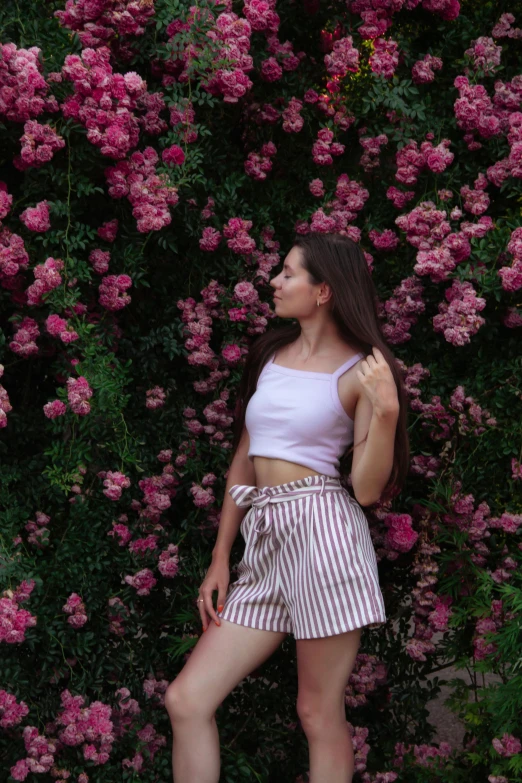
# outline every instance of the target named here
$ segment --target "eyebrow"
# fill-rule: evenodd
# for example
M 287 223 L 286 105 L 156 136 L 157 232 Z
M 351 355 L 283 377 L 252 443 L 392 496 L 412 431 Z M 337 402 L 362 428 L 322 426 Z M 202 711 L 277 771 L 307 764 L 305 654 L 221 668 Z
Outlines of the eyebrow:
M 286 263 L 284 263 L 283 266 L 283 268 L 286 268 L 290 270 L 291 271 L 293 271 L 292 267 L 290 266 Z

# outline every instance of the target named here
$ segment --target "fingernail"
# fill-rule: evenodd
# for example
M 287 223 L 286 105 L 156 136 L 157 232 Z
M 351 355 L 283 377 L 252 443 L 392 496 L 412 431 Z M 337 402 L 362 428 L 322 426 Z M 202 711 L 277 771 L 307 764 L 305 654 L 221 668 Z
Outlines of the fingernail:
M 222 624 L 220 622 L 216 621 L 216 625 L 220 626 Z
M 204 626 L 202 630 L 203 630 L 204 633 L 207 629 L 205 627 Z
M 218 611 L 221 612 L 223 609 L 223 605 L 219 605 L 218 607 Z

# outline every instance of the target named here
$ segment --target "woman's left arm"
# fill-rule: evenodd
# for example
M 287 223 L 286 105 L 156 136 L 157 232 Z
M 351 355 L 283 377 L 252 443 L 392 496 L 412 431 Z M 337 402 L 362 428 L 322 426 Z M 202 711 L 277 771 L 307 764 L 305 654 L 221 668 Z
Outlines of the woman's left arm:
M 399 410 L 399 404 L 396 385 L 393 375 L 382 353 L 377 347 L 373 347 L 373 355 L 369 354 L 360 364 L 356 374 L 361 386 L 361 392 L 356 406 L 354 424 L 354 444 L 351 477 L 354 494 L 361 506 L 367 506 L 378 501 L 390 477 L 393 465 L 395 436 Z

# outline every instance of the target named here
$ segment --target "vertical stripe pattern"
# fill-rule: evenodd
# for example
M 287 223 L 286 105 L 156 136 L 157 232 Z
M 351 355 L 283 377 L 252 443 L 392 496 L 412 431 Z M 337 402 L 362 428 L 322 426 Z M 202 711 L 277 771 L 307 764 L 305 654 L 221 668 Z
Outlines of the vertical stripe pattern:
M 361 507 L 341 484 L 340 479 L 320 474 L 276 486 L 260 488 L 246 485 L 235 485 L 228 491 L 238 506 L 250 508 L 241 522 L 240 531 L 245 541 L 245 551 L 238 568 L 238 578 L 229 588 L 220 616 L 236 623 L 260 629 L 292 633 L 296 639 L 320 638 L 345 632 L 357 628 L 386 622 L 385 606 L 379 584 L 377 562 L 366 517 Z

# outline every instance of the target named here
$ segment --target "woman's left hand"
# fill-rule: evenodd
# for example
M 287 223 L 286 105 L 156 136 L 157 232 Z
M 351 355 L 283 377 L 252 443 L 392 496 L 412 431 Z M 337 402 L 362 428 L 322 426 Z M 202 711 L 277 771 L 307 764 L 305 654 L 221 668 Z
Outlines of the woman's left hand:
M 398 411 L 399 405 L 396 383 L 391 370 L 380 349 L 372 345 L 373 354 L 371 353 L 360 363 L 357 375 L 362 386 L 374 409 L 380 413 L 386 413 L 392 411 Z

